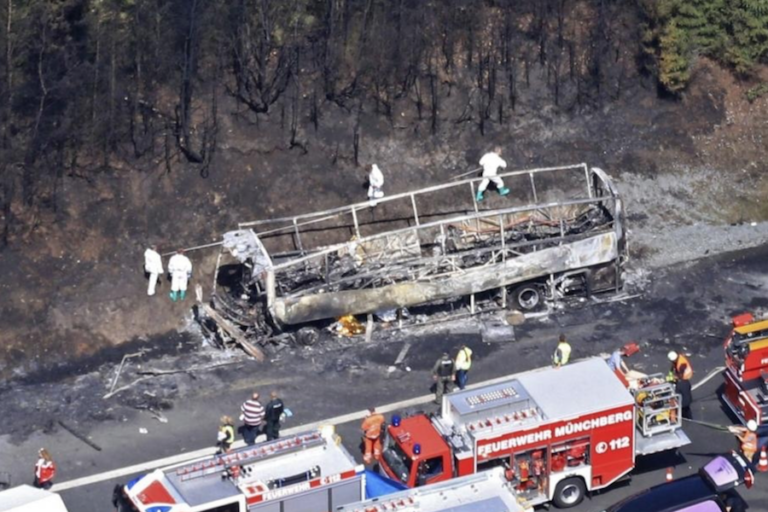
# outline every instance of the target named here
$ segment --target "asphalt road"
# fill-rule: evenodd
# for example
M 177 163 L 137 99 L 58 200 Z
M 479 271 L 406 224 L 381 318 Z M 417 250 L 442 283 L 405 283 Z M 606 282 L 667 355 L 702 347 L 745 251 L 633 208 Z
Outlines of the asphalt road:
M 270 365 L 251 364 L 238 373 L 221 372 L 218 376 L 227 383 L 226 390 L 200 388 L 166 412 L 168 423 L 162 423 L 141 412 L 106 422 L 89 432 L 89 438 L 104 449 L 97 451 L 62 430 L 34 433 L 24 443 L 14 444 L 0 437 L 0 470 L 10 471 L 16 484 L 30 479 L 35 452 L 41 444 L 51 448 L 59 464 L 61 482 L 210 446 L 213 442 L 219 416 L 225 413 L 236 416 L 239 405 L 255 387 L 265 391 L 277 385 L 295 415 L 290 426 L 295 426 L 425 394 L 430 384 L 429 371 L 440 352 L 464 341 L 476 351 L 470 380 L 475 382 L 547 365 L 559 332 L 567 333 L 573 346 L 575 358 L 606 353 L 631 340 L 640 343 L 643 351 L 628 360 L 634 368 L 648 373 L 667 370 L 666 352 L 672 348 L 690 354 L 696 383 L 723 362 L 721 345 L 732 315 L 768 307 L 768 247 L 673 267 L 644 279 L 640 297 L 624 302 L 581 304 L 517 327 L 513 339 L 485 343 L 476 321 L 452 324 L 450 330 L 434 330 L 407 338 L 412 344 L 404 362 L 412 371 L 387 372 L 406 341 L 402 336 L 392 336 L 370 345 L 362 344 L 327 353 L 315 349 L 293 359 L 281 359 Z M 696 424 L 685 428 L 693 442 L 678 453 L 657 454 L 640 460 L 631 480 L 592 495 L 573 511 L 598 511 L 624 497 L 664 481 L 666 467 L 675 466 L 675 477 L 691 473 L 714 455 L 732 450 L 737 444 L 732 436 Z M 71 512 L 102 512 L 109 509 L 112 487 L 131 478 L 127 476 L 61 491 Z M 727 424 L 734 422 L 721 407 L 717 392 L 722 380 L 718 375 L 694 392 L 694 418 L 714 423 Z M 759 473 L 756 487 L 742 491 L 753 511 L 768 511 L 768 476 Z M 361 460 L 357 450 L 359 421 L 337 425 L 348 449 Z

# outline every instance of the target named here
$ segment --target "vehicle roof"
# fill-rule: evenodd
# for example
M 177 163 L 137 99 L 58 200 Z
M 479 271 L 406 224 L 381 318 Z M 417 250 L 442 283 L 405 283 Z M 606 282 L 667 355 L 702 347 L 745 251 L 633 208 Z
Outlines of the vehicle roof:
M 22 485 L 0 492 L 0 511 L 5 511 L 12 512 L 24 510 L 28 505 L 35 505 L 38 507 L 45 505 L 50 512 L 60 511 L 61 512 L 67 512 L 63 504 L 59 495 L 55 493 L 27 485 Z
M 336 512 L 378 512 L 395 510 L 401 512 L 522 512 L 526 509 L 518 503 L 514 490 L 504 477 L 504 468 L 498 467 L 490 470 L 422 487 L 418 487 L 368 500 L 337 507 Z
M 734 328 L 734 332 L 742 335 L 756 332 L 768 330 L 768 319 L 764 319 L 738 327 Z
M 418 457 L 424 459 L 435 457 L 444 453 L 448 450 L 448 445 L 442 437 L 435 429 L 430 420 L 426 415 L 421 414 L 401 419 L 400 426 L 396 427 L 392 424 L 389 431 L 390 435 L 396 438 L 401 436 L 405 439 L 399 443 L 405 454 L 409 457 L 414 457 L 413 449 L 417 439 L 421 447 L 421 453 Z
M 209 456 L 181 466 L 155 472 L 127 485 L 133 495 L 143 494 L 151 497 L 144 503 L 148 506 L 163 500 L 155 500 L 153 496 L 163 497 L 165 492 L 174 500 L 193 507 L 242 494 L 249 496 L 266 492 L 269 481 L 293 476 L 317 468 L 317 476 L 331 476 L 356 470 L 357 464 L 343 446 L 335 442 L 335 437 L 328 438 L 319 431 L 311 431 L 275 440 L 239 448 L 223 456 Z M 237 486 L 231 480 L 220 477 L 225 467 L 219 463 L 224 459 L 240 461 L 243 470 Z
M 655 486 L 627 498 L 607 509 L 607 512 L 672 512 L 678 510 L 682 507 L 693 505 L 709 498 L 717 497 L 717 493 L 700 475 L 695 474 Z
M 606 409 L 634 403 L 633 398 L 625 386 L 602 358 L 590 358 L 571 363 L 559 368 L 546 368 L 521 375 L 519 380 L 528 391 L 548 418 L 559 418 L 566 419 L 593 410 Z M 594 392 L 599 389 L 599 398 Z
M 544 422 L 570 419 L 584 414 L 633 404 L 632 396 L 602 358 L 590 358 L 576 361 L 559 368 L 546 367 L 519 374 L 506 381 L 480 388 L 452 393 L 444 398 L 442 418 L 448 423 L 466 427 L 480 437 L 484 430 L 492 431 L 497 436 L 501 428 L 486 420 L 502 416 L 514 416 L 519 412 L 526 412 L 525 416 L 511 423 L 494 422 L 505 425 L 501 430 L 515 430 L 521 428 L 529 428 Z M 600 390 L 599 395 L 595 394 L 596 389 Z

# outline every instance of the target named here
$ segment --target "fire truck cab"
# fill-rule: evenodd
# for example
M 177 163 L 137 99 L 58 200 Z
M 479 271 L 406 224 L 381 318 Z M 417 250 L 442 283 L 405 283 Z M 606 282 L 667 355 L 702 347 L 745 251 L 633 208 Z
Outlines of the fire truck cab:
M 725 403 L 744 425 L 753 418 L 759 425 L 768 425 L 768 318 L 756 320 L 752 314 L 746 313 L 733 318 L 733 328 L 724 344 L 726 368 L 724 372 L 725 387 L 722 397 Z
M 165 470 L 158 470 L 127 483 L 114 498 L 122 512 L 325 512 L 347 503 L 358 501 L 364 498 L 365 476 L 363 465 L 357 465 L 330 428 L 300 434 L 234 450 L 222 455 L 215 455 Z
M 485 472 L 427 486 L 399 492 L 382 497 L 351 504 L 338 508 L 335 512 L 458 512 L 481 511 L 506 512 L 533 512 L 533 509 L 520 503 L 512 486 L 506 479 L 504 469 L 499 467 Z
M 435 416 L 420 414 L 404 418 L 393 417 L 387 432 L 380 467 L 389 476 L 411 487 L 431 484 L 501 466 L 506 467 L 515 492 L 529 507 L 552 501 L 559 507 L 570 507 L 580 503 L 587 491 L 607 487 L 633 469 L 636 456 L 681 447 L 691 442 L 681 428 L 680 398 L 673 392 L 673 385 L 660 378 L 650 378 L 631 392 L 601 358 L 592 358 L 575 362 L 560 368 L 544 368 L 519 374 L 505 381 L 476 389 L 460 391 L 444 396 L 440 414 Z

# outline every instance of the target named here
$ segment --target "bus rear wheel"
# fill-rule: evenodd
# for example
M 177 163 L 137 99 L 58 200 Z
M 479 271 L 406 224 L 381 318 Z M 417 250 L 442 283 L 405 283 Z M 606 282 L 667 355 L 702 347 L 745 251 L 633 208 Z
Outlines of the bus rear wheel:
M 542 287 L 536 284 L 526 284 L 513 289 L 511 296 L 511 304 L 517 309 L 524 312 L 534 311 L 542 307 L 544 302 L 544 295 Z

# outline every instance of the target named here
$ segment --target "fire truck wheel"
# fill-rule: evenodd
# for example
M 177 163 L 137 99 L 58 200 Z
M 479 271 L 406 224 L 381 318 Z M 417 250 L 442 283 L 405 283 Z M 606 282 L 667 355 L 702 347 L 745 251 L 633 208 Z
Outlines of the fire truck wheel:
M 544 298 L 542 288 L 535 284 L 527 284 L 515 288 L 512 292 L 512 305 L 522 311 L 532 311 L 538 309 L 543 303 Z
M 553 500 L 554 504 L 559 508 L 569 508 L 577 505 L 584 499 L 586 492 L 586 486 L 583 480 L 577 477 L 573 477 L 562 480 L 558 483 L 555 490 Z

